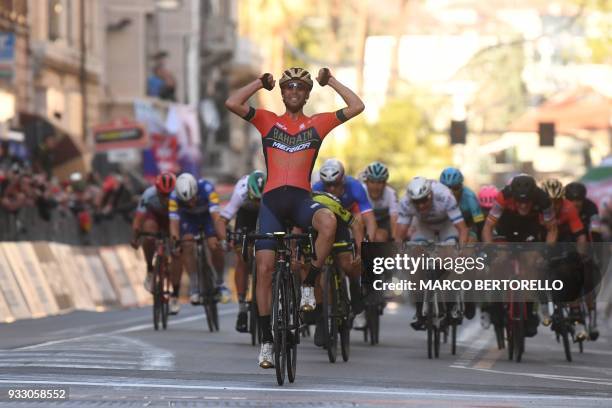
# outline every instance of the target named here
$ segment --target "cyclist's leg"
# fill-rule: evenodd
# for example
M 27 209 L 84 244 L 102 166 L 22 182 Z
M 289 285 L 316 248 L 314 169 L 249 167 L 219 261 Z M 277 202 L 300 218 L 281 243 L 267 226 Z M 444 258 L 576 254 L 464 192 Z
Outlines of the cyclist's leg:
M 304 216 L 299 224 L 302 228 L 307 228 L 311 222 L 313 228 L 317 231 L 317 235 L 314 248 L 317 259 L 312 259 L 310 270 L 303 283 L 308 286 L 314 286 L 317 277 L 326 258 L 330 253 L 334 240 L 336 229 L 336 218 L 332 212 L 318 203 L 312 202 L 314 204 L 318 204 L 318 206 L 311 212 L 312 216 L 309 221 L 304 222 Z M 310 205 L 304 205 L 309 210 L 313 210 Z
M 189 275 L 190 279 L 190 294 L 192 303 L 199 303 L 199 288 L 197 285 L 197 261 L 194 241 L 188 241 L 192 239 L 198 234 L 199 224 L 197 220 L 181 217 L 180 226 L 180 236 L 183 241 L 181 243 L 181 248 L 180 261 Z M 179 276 L 178 282 L 180 286 L 180 274 Z
M 272 281 L 274 268 L 276 243 L 274 240 L 257 240 L 255 244 L 256 254 L 256 263 L 257 275 L 256 294 L 259 316 L 258 321 L 262 338 L 262 345 L 273 341 L 270 317 L 271 313 L 272 293 Z M 280 219 L 284 217 L 284 208 L 279 207 L 287 202 L 280 200 L 278 191 L 274 190 L 265 194 L 262 198 L 259 213 L 259 233 L 264 234 L 283 230 L 283 226 Z M 260 352 L 260 361 L 262 356 Z
M 147 269 L 147 274 L 145 280 L 144 286 L 147 291 L 152 292 L 153 270 L 153 260 L 155 253 L 155 238 L 151 237 L 144 237 L 142 243 L 143 253 L 145 257 Z M 158 232 L 159 228 L 156 221 L 153 217 L 146 216 L 142 226 L 142 231 L 146 233 L 150 233 L 154 234 Z

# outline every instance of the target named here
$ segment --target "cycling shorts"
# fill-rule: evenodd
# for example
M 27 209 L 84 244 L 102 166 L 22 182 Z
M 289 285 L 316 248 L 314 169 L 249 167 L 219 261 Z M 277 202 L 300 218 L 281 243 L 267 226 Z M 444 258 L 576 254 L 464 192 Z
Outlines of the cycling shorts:
M 235 223 L 235 233 L 246 234 L 252 233 L 256 231 L 259 210 L 248 210 L 244 208 L 240 208 L 237 213 Z
M 312 219 L 316 211 L 325 207 L 321 204 L 312 200 L 310 192 L 300 188 L 289 186 L 283 186 L 264 193 L 259 210 L 259 234 L 285 231 L 287 227 L 296 226 L 306 230 L 312 226 Z M 257 240 L 255 246 L 256 250 L 268 249 L 269 250 L 275 250 L 277 241 L 268 239 Z
M 445 221 L 441 223 L 431 224 L 427 224 L 420 222 L 416 216 L 412 224 L 413 232 L 411 236 L 411 242 L 436 242 L 445 243 L 458 242 L 458 238 L 459 238 L 457 229 L 450 220 Z
M 159 231 L 168 234 L 169 232 L 169 219 L 168 214 L 162 215 L 158 213 L 150 211 L 146 211 L 144 215 L 144 221 L 150 220 L 156 223 L 158 227 Z
M 180 233 L 182 237 L 187 234 L 194 235 L 198 235 L 202 230 L 207 238 L 216 236 L 216 232 L 212 218 L 209 212 L 203 215 L 191 216 L 180 213 Z

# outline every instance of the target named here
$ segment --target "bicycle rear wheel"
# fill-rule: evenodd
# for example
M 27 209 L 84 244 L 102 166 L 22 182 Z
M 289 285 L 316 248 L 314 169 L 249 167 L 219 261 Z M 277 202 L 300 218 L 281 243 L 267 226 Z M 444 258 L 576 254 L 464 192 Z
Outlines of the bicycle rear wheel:
M 524 302 L 519 302 L 514 305 L 515 314 L 512 321 L 513 329 L 513 338 L 514 358 L 517 363 L 521 361 L 524 350 L 525 336 L 525 326 L 526 310 L 526 306 Z
M 161 307 L 161 315 L 162 327 L 165 331 L 167 328 L 169 312 L 169 292 L 170 294 L 169 285 L 169 280 L 167 274 L 167 265 L 166 263 L 162 277 L 162 285 L 161 300 L 162 298 Z
M 568 330 L 566 324 L 566 322 L 561 322 L 560 326 L 560 337 L 561 335 L 564 351 L 565 357 L 568 362 L 572 362 L 571 347 L 570 349 L 569 335 Z
M 287 321 L 288 323 L 286 298 L 287 296 L 283 273 L 283 268 L 277 265 L 274 276 L 273 287 L 272 314 L 272 327 L 274 339 L 274 358 L 277 381 L 278 385 L 283 385 L 285 380 L 287 357 L 286 348 L 287 350 Z
M 328 357 L 330 363 L 335 363 L 337 357 L 338 335 L 337 314 L 338 316 L 337 303 L 337 294 L 334 281 L 334 267 L 326 266 L 323 272 L 324 285 L 323 289 L 322 316 L 324 323 L 324 333 Z
M 451 353 L 452 355 L 456 355 L 456 350 L 457 330 L 457 325 L 454 321 L 451 325 Z

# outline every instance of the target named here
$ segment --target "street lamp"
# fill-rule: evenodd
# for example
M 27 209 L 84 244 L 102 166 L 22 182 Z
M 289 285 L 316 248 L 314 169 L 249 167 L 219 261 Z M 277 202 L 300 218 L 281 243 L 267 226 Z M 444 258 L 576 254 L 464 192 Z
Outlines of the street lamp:
M 156 0 L 155 3 L 157 8 L 165 10 L 175 10 L 181 7 L 182 0 Z

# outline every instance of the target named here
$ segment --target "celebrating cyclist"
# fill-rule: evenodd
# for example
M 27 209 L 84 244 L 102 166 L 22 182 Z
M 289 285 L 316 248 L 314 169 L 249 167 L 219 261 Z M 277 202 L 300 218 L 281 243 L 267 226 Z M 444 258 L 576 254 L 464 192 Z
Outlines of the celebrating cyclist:
M 176 177 L 173 173 L 166 172 L 157 176 L 154 186 L 148 187 L 141 196 L 132 225 L 132 236 L 131 245 L 135 250 L 140 246 L 139 237 L 140 233 L 143 232 L 154 234 L 161 232 L 165 234 L 169 234 L 168 209 L 169 194 L 175 189 Z M 153 260 L 155 252 L 155 238 L 147 236 L 143 240 L 142 245 L 147 267 L 147 274 L 144 282 L 144 286 L 147 291 L 152 292 L 153 272 Z M 170 313 L 178 313 L 178 285 L 174 285 L 172 295 L 169 303 Z
M 276 82 L 269 73 L 237 90 L 226 100 L 226 108 L 253 124 L 261 134 L 268 176 L 259 213 L 259 233 L 271 233 L 285 230 L 285 219 L 302 228 L 313 227 L 317 232 L 315 247 L 317 259 L 312 262 L 309 272 L 303 283 L 300 303 L 303 310 L 313 310 L 316 305 L 313 288 L 316 278 L 325 259 L 329 253 L 335 236 L 336 220 L 331 211 L 313 200 L 310 194 L 310 175 L 323 139 L 335 127 L 364 111 L 364 104 L 358 96 L 332 76 L 328 68 L 320 69 L 317 80 L 321 86 L 330 85 L 341 97 L 348 106 L 335 112 L 328 112 L 308 117 L 302 111 L 314 85 L 309 73 L 301 68 L 290 68 L 284 72 L 279 82 L 286 111 L 281 116 L 263 109 L 256 109 L 248 105 L 247 100 L 261 89 L 273 90 Z M 257 280 L 257 299 L 262 339 L 262 345 L 259 356 L 259 365 L 263 368 L 273 368 L 272 346 L 273 342 L 270 318 L 272 294 L 272 279 L 275 256 L 275 242 L 271 240 L 258 240 L 256 244 Z
M 222 302 L 229 302 L 230 294 L 223 280 L 223 246 L 221 241 L 225 240 L 226 232 L 224 223 L 219 216 L 219 198 L 212 183 L 204 179 L 196 180 L 194 176 L 188 173 L 183 173 L 177 179 L 175 189 L 170 195 L 169 204 L 170 232 L 171 239 L 177 243 L 180 237 L 180 262 L 175 262 L 178 277 L 177 288 L 180 281 L 183 265 L 193 278 L 197 272 L 197 263 L 195 245 L 193 238 L 203 232 L 206 238 L 207 244 L 212 256 L 212 262 L 216 275 L 217 290 Z M 201 304 L 199 289 L 192 284 L 190 298 L 191 304 Z M 192 278 L 192 282 L 198 280 Z
M 372 207 L 377 225 L 377 229 L 375 234 L 372 238 L 374 242 L 385 242 L 391 240 L 395 233 L 399 209 L 397 197 L 395 190 L 387 184 L 389 173 L 387 166 L 380 162 L 374 161 L 367 166 L 364 173 L 364 185 L 367 195 Z
M 256 231 L 257 221 L 262 193 L 266 182 L 266 176 L 261 170 L 256 170 L 251 173 L 242 177 L 235 185 L 230 201 L 221 211 L 220 215 L 226 224 L 236 216 L 234 231 L 240 234 L 248 234 Z M 248 305 L 246 301 L 247 281 L 249 272 L 241 254 L 237 250 L 236 255 L 235 282 L 239 303 L 239 308 L 236 325 L 237 332 L 246 332 L 248 328 L 247 323 L 248 316 L 247 315 Z

